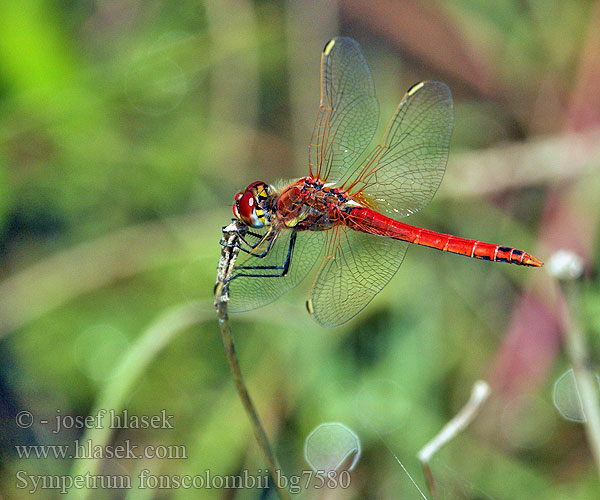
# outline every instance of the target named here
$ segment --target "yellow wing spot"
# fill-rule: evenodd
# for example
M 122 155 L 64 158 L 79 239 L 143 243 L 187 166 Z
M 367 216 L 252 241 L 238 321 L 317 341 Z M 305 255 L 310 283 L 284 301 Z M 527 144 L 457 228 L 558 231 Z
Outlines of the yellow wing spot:
M 419 90 L 424 86 L 425 82 L 421 82 L 419 83 L 414 85 L 407 91 L 407 95 L 411 96 Z
M 326 45 L 324 48 L 323 52 L 325 56 L 328 56 L 330 53 L 336 41 L 335 39 L 331 39 Z
M 309 314 L 313 315 L 314 313 L 314 309 L 313 304 L 311 299 L 310 299 L 306 301 L 306 306 L 309 313 Z

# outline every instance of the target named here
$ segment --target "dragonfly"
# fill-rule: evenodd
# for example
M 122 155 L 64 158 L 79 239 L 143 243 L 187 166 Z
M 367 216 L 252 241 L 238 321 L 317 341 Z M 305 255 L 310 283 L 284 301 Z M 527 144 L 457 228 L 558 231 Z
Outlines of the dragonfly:
M 309 149 L 309 176 L 275 186 L 262 181 L 253 182 L 234 196 L 233 214 L 245 231 L 239 231 L 236 245 L 244 253 L 228 283 L 230 312 L 241 312 L 269 304 L 294 287 L 314 270 L 306 307 L 317 322 L 328 327 L 341 325 L 357 315 L 387 284 L 398 270 L 411 243 L 473 258 L 536 267 L 544 265 L 536 257 L 515 248 L 458 237 L 406 224 L 400 220 L 421 210 L 431 201 L 441 182 L 446 168 L 454 119 L 452 94 L 447 85 L 438 81 L 424 81 L 411 86 L 397 107 L 377 145 L 366 154 L 378 126 L 379 107 L 370 70 L 357 42 L 348 37 L 338 37 L 326 42 L 321 57 L 320 104 Z

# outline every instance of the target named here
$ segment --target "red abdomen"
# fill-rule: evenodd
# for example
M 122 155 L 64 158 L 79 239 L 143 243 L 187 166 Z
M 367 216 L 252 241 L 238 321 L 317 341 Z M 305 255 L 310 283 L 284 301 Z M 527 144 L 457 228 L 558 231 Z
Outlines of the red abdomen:
M 352 208 L 344 222 L 353 229 L 372 234 L 379 235 L 413 243 L 460 255 L 497 262 L 505 262 L 528 266 L 540 267 L 544 264 L 540 260 L 525 252 L 514 248 L 472 240 L 445 234 L 409 225 L 387 217 L 370 209 L 362 207 Z

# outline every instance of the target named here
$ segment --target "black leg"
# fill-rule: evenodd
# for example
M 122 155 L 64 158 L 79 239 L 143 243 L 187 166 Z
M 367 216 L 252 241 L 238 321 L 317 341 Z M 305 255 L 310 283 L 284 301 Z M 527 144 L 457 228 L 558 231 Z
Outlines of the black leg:
M 255 233 L 251 231 L 248 230 L 244 232 L 247 234 L 260 238 L 263 236 L 261 234 Z M 222 226 L 222 232 L 225 232 L 225 229 L 229 226 Z M 238 231 L 234 231 L 227 231 L 227 233 L 229 233 L 233 232 L 238 233 Z M 232 222 L 236 222 L 238 220 L 236 219 L 232 219 Z
M 238 239 L 249 248 L 245 248 L 239 244 L 231 245 L 233 244 L 225 244 L 222 239 L 219 243 L 223 246 L 237 247 L 242 251 L 248 254 L 252 254 L 254 256 L 258 258 L 264 258 L 268 253 L 274 241 L 275 231 L 265 234 L 267 235 L 262 235 L 248 231 L 246 234 L 257 238 L 259 239 L 255 243 L 251 243 L 245 239 L 242 235 L 238 233 Z M 260 253 L 254 253 L 254 249 L 261 243 L 266 239 L 270 240 L 266 250 Z
M 273 274 L 253 274 L 239 273 L 233 276 L 230 280 L 240 277 L 253 277 L 257 278 L 268 277 L 283 277 L 288 273 L 296 240 L 297 232 L 292 231 L 286 257 L 282 265 L 274 266 L 236 266 L 236 270 L 279 270 L 281 273 Z M 270 242 L 269 249 L 272 243 Z

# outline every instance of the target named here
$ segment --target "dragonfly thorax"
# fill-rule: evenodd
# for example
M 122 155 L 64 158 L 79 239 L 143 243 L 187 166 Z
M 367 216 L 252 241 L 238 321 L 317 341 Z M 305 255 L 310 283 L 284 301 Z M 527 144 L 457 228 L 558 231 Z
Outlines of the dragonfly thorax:
M 329 228 L 339 221 L 340 213 L 344 208 L 349 199 L 346 193 L 329 185 L 324 184 L 321 180 L 311 177 L 306 177 L 299 180 L 284 189 L 278 196 L 274 204 L 276 217 L 284 226 L 298 230 L 309 230 L 316 231 Z
M 274 194 L 274 188 L 261 181 L 258 181 L 251 184 L 242 192 L 237 193 L 234 198 L 233 212 L 236 218 L 249 227 L 260 228 L 271 224 L 271 206 Z

